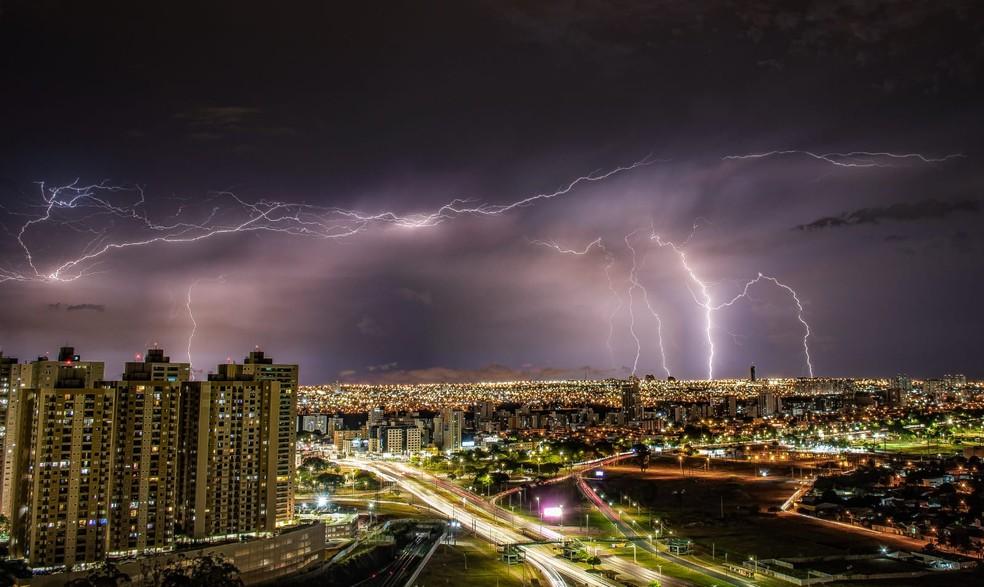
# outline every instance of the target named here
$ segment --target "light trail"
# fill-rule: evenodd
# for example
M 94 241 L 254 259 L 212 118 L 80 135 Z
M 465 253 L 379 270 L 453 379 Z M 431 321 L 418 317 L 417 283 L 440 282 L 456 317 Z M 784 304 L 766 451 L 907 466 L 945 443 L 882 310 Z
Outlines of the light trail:
M 471 512 L 468 508 L 457 504 L 446 496 L 428 487 L 428 479 L 421 473 L 397 463 L 344 460 L 340 463 L 372 471 L 384 479 L 395 483 L 426 505 L 451 520 L 458 520 L 463 527 L 473 529 L 477 538 L 486 540 L 497 545 L 530 542 L 527 538 L 515 530 L 520 524 L 518 518 L 510 523 L 505 519 L 489 519 Z M 595 587 L 614 587 L 614 583 L 600 576 L 590 573 L 565 559 L 556 557 L 546 546 L 532 545 L 522 547 L 526 554 L 526 560 L 539 569 L 549 581 L 552 587 L 567 587 L 562 575 L 570 577 L 580 585 Z M 548 529 L 544 533 L 550 540 L 561 540 L 563 536 Z

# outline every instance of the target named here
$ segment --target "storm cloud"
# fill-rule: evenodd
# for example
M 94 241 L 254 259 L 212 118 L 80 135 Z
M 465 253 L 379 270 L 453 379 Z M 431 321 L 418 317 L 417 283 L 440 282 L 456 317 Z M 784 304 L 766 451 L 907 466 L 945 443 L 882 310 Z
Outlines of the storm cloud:
M 48 304 L 48 309 L 56 311 L 63 310 L 68 312 L 85 311 L 105 312 L 106 308 L 104 304 L 85 303 L 75 304 L 64 304 L 60 302 Z
M 980 200 L 961 200 L 950 202 L 933 199 L 927 199 L 915 202 L 891 204 L 887 206 L 863 208 L 833 216 L 822 217 L 807 224 L 799 224 L 796 228 L 800 230 L 816 230 L 866 224 L 877 224 L 884 221 L 911 222 L 923 220 L 939 219 L 954 214 L 980 212 Z
M 811 0 L 532 3 L 515 1 L 393 3 L 384 12 L 356 3 L 295 2 L 282 11 L 248 0 L 193 5 L 7 1 L 0 18 L 0 346 L 17 357 L 38 356 L 67 342 L 111 371 L 157 342 L 171 355 L 206 369 L 261 346 L 274 360 L 300 363 L 304 383 L 579 377 L 628 375 L 631 371 L 683 378 L 708 376 L 708 330 L 697 284 L 675 250 L 649 238 L 653 231 L 678 245 L 715 304 L 728 301 L 761 271 L 796 289 L 811 327 L 811 354 L 818 375 L 984 375 L 979 301 L 984 295 L 981 261 L 982 92 L 984 3 Z M 806 375 L 801 324 L 788 291 L 758 282 L 747 297 L 713 314 L 715 376 L 743 376 L 753 362 L 763 376 Z M 51 188 L 74 182 L 128 187 L 100 193 L 112 207 L 57 207 L 51 220 L 22 227 L 43 215 Z M 224 228 L 209 239 L 115 248 L 79 267 L 70 261 L 115 242 L 153 238 L 156 225 L 190 236 L 203 223 Z M 931 163 L 917 157 L 882 160 L 879 166 L 839 166 L 794 152 L 797 148 L 817 153 L 890 152 L 949 158 Z M 287 218 L 237 229 L 255 204 L 292 203 Z M 318 236 L 336 223 L 315 215 L 340 210 L 350 213 L 338 239 Z M 393 223 L 394 216 L 419 219 L 446 212 L 432 227 Z M 644 159 L 650 164 L 599 180 L 600 174 Z M 725 159 L 779 150 L 789 155 Z M 646 288 L 654 316 L 632 278 Z M 575 255 L 597 239 L 605 247 Z

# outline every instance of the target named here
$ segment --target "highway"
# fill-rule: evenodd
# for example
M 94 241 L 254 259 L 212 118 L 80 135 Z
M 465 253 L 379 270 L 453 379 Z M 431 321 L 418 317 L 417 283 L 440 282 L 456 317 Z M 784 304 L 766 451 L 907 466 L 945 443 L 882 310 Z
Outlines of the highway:
M 722 581 L 726 584 L 738 585 L 742 587 L 753 587 L 754 584 L 736 576 L 727 574 L 710 566 L 686 559 L 665 551 L 659 553 L 656 546 L 644 540 L 638 540 L 645 537 L 627 524 L 623 522 L 617 512 L 589 486 L 580 474 L 575 477 L 577 487 L 584 497 L 591 501 L 604 516 L 615 525 L 624 536 L 635 539 L 638 547 L 699 573 L 709 576 Z M 669 583 L 666 579 L 662 581 Z
M 347 461 L 343 464 L 370 470 L 385 480 L 396 483 L 401 489 L 406 491 L 450 519 L 460 522 L 463 527 L 472 528 L 479 537 L 500 544 L 505 544 L 530 541 L 525 537 L 507 526 L 503 527 L 502 522 L 490 522 L 483 516 L 474 515 L 466 508 L 459 506 L 447 497 L 432 490 L 423 482 L 416 478 L 416 472 L 401 464 L 376 461 Z M 545 546 L 530 546 L 525 548 L 527 561 L 540 571 L 552 587 L 567 587 L 568 584 L 564 577 L 570 577 L 577 584 L 592 587 L 615 587 L 615 584 L 597 575 L 589 573 L 585 570 L 564 559 L 557 558 L 550 548 Z
M 456 518 L 466 527 L 472 527 L 481 538 L 500 544 L 531 542 L 530 536 L 560 542 L 566 539 L 564 535 L 550 528 L 515 515 L 454 484 L 427 473 L 398 462 L 352 461 L 353 465 L 371 469 L 387 480 L 394 481 L 428 505 L 451 518 Z M 528 560 L 549 578 L 552 586 L 565 585 L 563 577 L 571 578 L 576 584 L 597 587 L 615 584 L 556 555 L 548 546 L 524 546 Z M 688 587 L 692 582 L 667 576 L 617 556 L 609 556 L 604 559 L 609 568 L 633 580 L 647 584 L 657 580 L 668 587 Z M 619 455 L 600 462 L 594 462 L 588 467 L 582 467 L 581 471 L 623 458 L 627 455 Z M 433 491 L 429 487 L 436 487 L 455 496 L 454 500 Z M 705 574 L 712 574 L 691 563 L 684 565 Z M 468 507 L 479 510 L 484 515 L 476 515 L 468 511 Z
M 550 528 L 516 515 L 455 484 L 400 462 L 348 460 L 341 464 L 370 470 L 385 480 L 395 483 L 440 514 L 460 522 L 463 527 L 470 528 L 481 538 L 499 545 L 531 542 L 530 535 L 546 540 L 562 542 L 566 536 Z M 578 585 L 593 587 L 612 587 L 614 583 L 567 560 L 559 557 L 547 546 L 524 546 L 528 561 L 541 571 L 553 587 L 566 586 L 568 578 Z M 627 537 L 635 537 L 640 548 L 654 552 L 651 546 L 630 528 L 619 520 L 617 514 L 587 486 L 580 474 L 587 470 L 626 458 L 624 454 L 586 464 L 570 475 L 585 494 Z M 608 556 L 603 559 L 606 566 L 630 579 L 647 583 L 658 581 L 668 587 L 688 587 L 692 582 L 664 575 L 619 556 Z M 727 584 L 752 587 L 752 584 L 714 569 L 661 551 L 658 555 L 699 573 L 716 578 Z
M 577 474 L 587 470 L 603 466 L 608 466 L 617 462 L 635 455 L 634 451 L 630 451 L 611 456 L 575 463 L 571 466 L 567 474 L 554 477 L 548 479 L 539 484 L 540 486 L 550 484 L 555 484 L 566 480 Z M 487 500 L 493 504 L 497 504 L 503 497 L 523 491 L 523 487 L 517 486 L 500 492 L 492 496 Z

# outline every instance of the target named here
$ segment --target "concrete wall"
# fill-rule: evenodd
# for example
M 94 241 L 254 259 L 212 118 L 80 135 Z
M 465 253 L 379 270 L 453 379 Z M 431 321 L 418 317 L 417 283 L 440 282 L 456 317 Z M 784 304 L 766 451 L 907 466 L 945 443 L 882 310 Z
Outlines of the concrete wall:
M 321 562 L 326 548 L 325 529 L 323 523 L 318 522 L 285 531 L 272 537 L 185 550 L 134 560 L 118 562 L 119 569 L 130 576 L 135 587 L 141 585 L 144 574 L 183 558 L 190 559 L 207 555 L 215 555 L 227 559 L 239 569 L 241 578 L 247 586 L 274 582 L 307 569 Z M 35 587 L 53 587 L 62 585 L 73 578 L 84 576 L 83 572 L 35 576 L 25 583 Z

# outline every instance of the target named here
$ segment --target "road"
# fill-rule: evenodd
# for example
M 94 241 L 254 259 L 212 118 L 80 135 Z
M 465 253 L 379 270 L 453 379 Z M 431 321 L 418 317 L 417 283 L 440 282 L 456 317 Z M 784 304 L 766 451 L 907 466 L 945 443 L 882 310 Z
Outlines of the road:
M 481 538 L 496 544 L 529 543 L 531 535 L 546 540 L 561 542 L 566 536 L 550 528 L 516 515 L 455 484 L 400 462 L 351 460 L 343 464 L 370 470 L 385 480 L 393 482 L 439 513 L 472 529 Z M 553 587 L 568 585 L 564 578 L 570 578 L 577 584 L 592 587 L 610 587 L 616 584 L 565 559 L 559 558 L 548 546 L 523 546 L 527 556 L 527 560 L 543 573 Z M 664 575 L 626 559 L 613 555 L 604 558 L 608 567 L 632 580 L 646 584 L 657 580 L 668 587 L 686 587 L 693 584 L 689 581 Z M 697 563 L 661 552 L 660 555 L 694 571 L 720 580 L 725 584 L 753 587 L 752 584 Z M 628 537 L 635 533 L 622 523 L 608 505 L 595 494 L 595 499 L 605 506 L 599 508 L 605 516 L 614 515 L 613 523 Z M 617 455 L 579 468 L 581 472 L 622 459 L 629 455 Z M 640 540 L 639 545 L 647 551 L 650 544 Z M 573 478 L 583 484 L 583 478 L 574 473 Z
M 582 475 L 577 475 L 575 478 L 577 487 L 584 497 L 588 499 L 623 535 L 636 541 L 638 547 L 699 573 L 710 576 L 729 584 L 745 587 L 752 587 L 754 584 L 736 576 L 729 575 L 710 566 L 680 557 L 668 552 L 661 552 L 651 543 L 642 539 L 646 537 L 621 520 L 621 516 L 586 483 Z
M 437 487 L 461 500 L 462 504 L 481 511 L 486 516 L 491 516 L 491 523 L 485 518 L 470 515 L 469 520 L 485 520 L 485 524 L 479 524 L 477 530 L 483 539 L 490 540 L 489 528 L 507 528 L 514 537 L 504 541 L 496 539 L 497 543 L 531 542 L 529 536 L 536 536 L 542 539 L 560 542 L 564 540 L 565 536 L 549 527 L 526 519 L 486 501 L 479 496 L 437 477 L 399 463 L 384 463 L 389 466 L 388 476 L 415 480 L 420 483 Z M 687 587 L 693 584 L 688 581 L 664 575 L 615 555 L 605 557 L 605 564 L 613 570 L 643 584 L 658 580 L 662 585 L 670 587 Z M 564 559 L 559 559 L 546 547 L 528 547 L 527 554 L 532 550 L 546 553 L 548 560 L 555 563 L 560 574 L 572 578 L 579 584 L 595 585 L 612 583 Z M 450 510 L 461 519 L 462 507 L 453 503 Z M 604 460 L 613 462 L 627 456 L 620 455 Z M 602 463 L 595 462 L 589 467 L 582 467 L 581 472 L 595 467 Z M 516 528 L 525 533 L 514 532 Z M 463 524 L 471 524 L 462 520 Z
M 503 522 L 489 521 L 483 516 L 473 514 L 466 508 L 459 506 L 447 497 L 431 489 L 423 482 L 415 477 L 415 472 L 402 464 L 376 461 L 351 461 L 346 464 L 370 470 L 385 480 L 395 483 L 406 491 L 452 520 L 458 521 L 465 527 L 473 529 L 478 536 L 497 544 L 505 544 L 529 541 L 523 535 L 507 526 Z M 594 575 L 566 560 L 557 558 L 548 546 L 530 546 L 525 548 L 527 561 L 540 571 L 547 579 L 552 587 L 566 587 L 568 584 L 563 577 L 570 577 L 578 584 L 590 587 L 615 587 L 615 584 L 601 577 Z
M 584 461 L 573 464 L 567 474 L 550 478 L 539 484 L 539 486 L 558 483 L 568 479 L 587 470 L 610 465 L 635 455 L 633 451 L 629 451 L 608 457 L 604 457 L 588 461 Z M 497 504 L 503 497 L 523 491 L 523 486 L 518 486 L 500 492 L 492 496 L 487 500 L 493 504 Z

